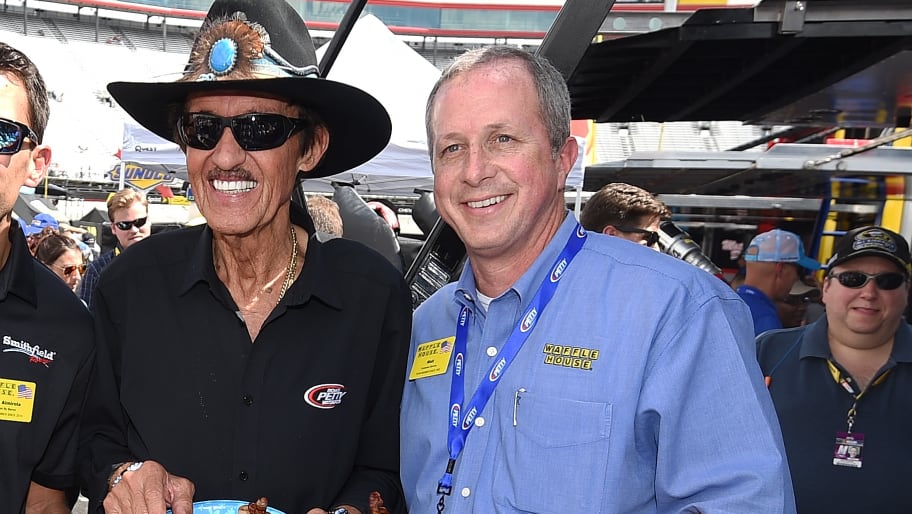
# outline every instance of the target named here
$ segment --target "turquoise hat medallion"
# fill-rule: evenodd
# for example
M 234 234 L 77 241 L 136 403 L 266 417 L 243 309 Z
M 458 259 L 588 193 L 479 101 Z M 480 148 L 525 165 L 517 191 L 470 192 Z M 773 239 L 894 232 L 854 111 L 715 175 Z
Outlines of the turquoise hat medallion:
M 234 68 L 237 61 L 238 49 L 238 44 L 233 39 L 227 38 L 222 38 L 214 43 L 211 48 L 208 61 L 208 66 L 211 72 L 217 76 L 222 76 L 230 73 Z

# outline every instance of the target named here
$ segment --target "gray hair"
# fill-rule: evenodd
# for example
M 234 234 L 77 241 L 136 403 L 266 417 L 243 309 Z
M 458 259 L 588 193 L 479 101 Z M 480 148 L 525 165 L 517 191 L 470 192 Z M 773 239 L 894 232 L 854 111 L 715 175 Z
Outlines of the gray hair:
M 494 62 L 505 61 L 513 61 L 522 65 L 530 74 L 538 95 L 541 118 L 546 127 L 549 136 L 552 158 L 556 159 L 570 134 L 571 106 L 569 91 L 562 75 L 550 62 L 543 58 L 514 47 L 502 46 L 490 46 L 469 51 L 459 56 L 442 74 L 433 88 L 428 99 L 425 118 L 429 153 L 433 164 L 434 152 L 433 110 L 437 94 L 442 86 L 458 76 Z

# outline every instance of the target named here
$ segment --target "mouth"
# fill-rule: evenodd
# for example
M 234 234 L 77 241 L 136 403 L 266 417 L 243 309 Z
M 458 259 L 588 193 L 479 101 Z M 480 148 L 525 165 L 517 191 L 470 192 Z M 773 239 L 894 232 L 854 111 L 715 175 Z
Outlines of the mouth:
M 465 202 L 469 207 L 473 209 L 478 209 L 487 207 L 498 204 L 502 202 L 506 199 L 506 195 L 500 195 L 477 201 L 471 201 Z
M 214 179 L 210 181 L 212 188 L 221 193 L 230 194 L 237 194 L 249 192 L 256 188 L 258 184 L 256 181 L 250 180 L 230 180 Z

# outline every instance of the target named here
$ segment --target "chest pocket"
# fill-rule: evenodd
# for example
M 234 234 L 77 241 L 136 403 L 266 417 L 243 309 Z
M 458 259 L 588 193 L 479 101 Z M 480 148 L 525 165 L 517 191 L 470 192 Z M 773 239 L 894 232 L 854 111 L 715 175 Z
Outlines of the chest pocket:
M 499 505 L 508 505 L 523 511 L 541 513 L 563 512 L 569 508 L 578 512 L 599 512 L 606 480 L 612 408 L 611 404 L 544 396 L 527 392 L 521 393 L 515 412 L 517 425 L 513 427 L 514 399 L 513 395 L 498 395 L 495 401 L 497 415 L 501 421 L 502 431 L 503 459 L 496 466 L 494 474 L 494 500 Z

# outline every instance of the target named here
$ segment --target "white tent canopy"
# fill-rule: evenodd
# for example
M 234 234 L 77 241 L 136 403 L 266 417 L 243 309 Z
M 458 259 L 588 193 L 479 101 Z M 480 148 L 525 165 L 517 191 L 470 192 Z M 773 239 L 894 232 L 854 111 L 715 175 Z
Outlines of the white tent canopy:
M 440 71 L 397 37 L 377 17 L 367 14 L 358 19 L 327 77 L 360 88 L 377 98 L 389 112 L 392 122 L 391 142 L 378 156 L 357 168 L 326 178 L 305 180 L 305 190 L 317 192 L 333 192 L 332 181 L 353 184 L 361 195 L 396 196 L 413 196 L 415 189 L 432 190 L 433 178 L 427 147 L 424 119 L 426 101 L 434 84 L 440 75 Z M 176 145 L 148 132 L 130 119 L 125 123 L 122 159 L 143 164 L 155 164 L 186 178 L 185 157 Z M 583 141 L 579 137 L 580 153 L 567 181 L 568 189 L 574 189 L 583 183 Z M 327 44 L 317 50 L 318 59 L 323 57 Z

